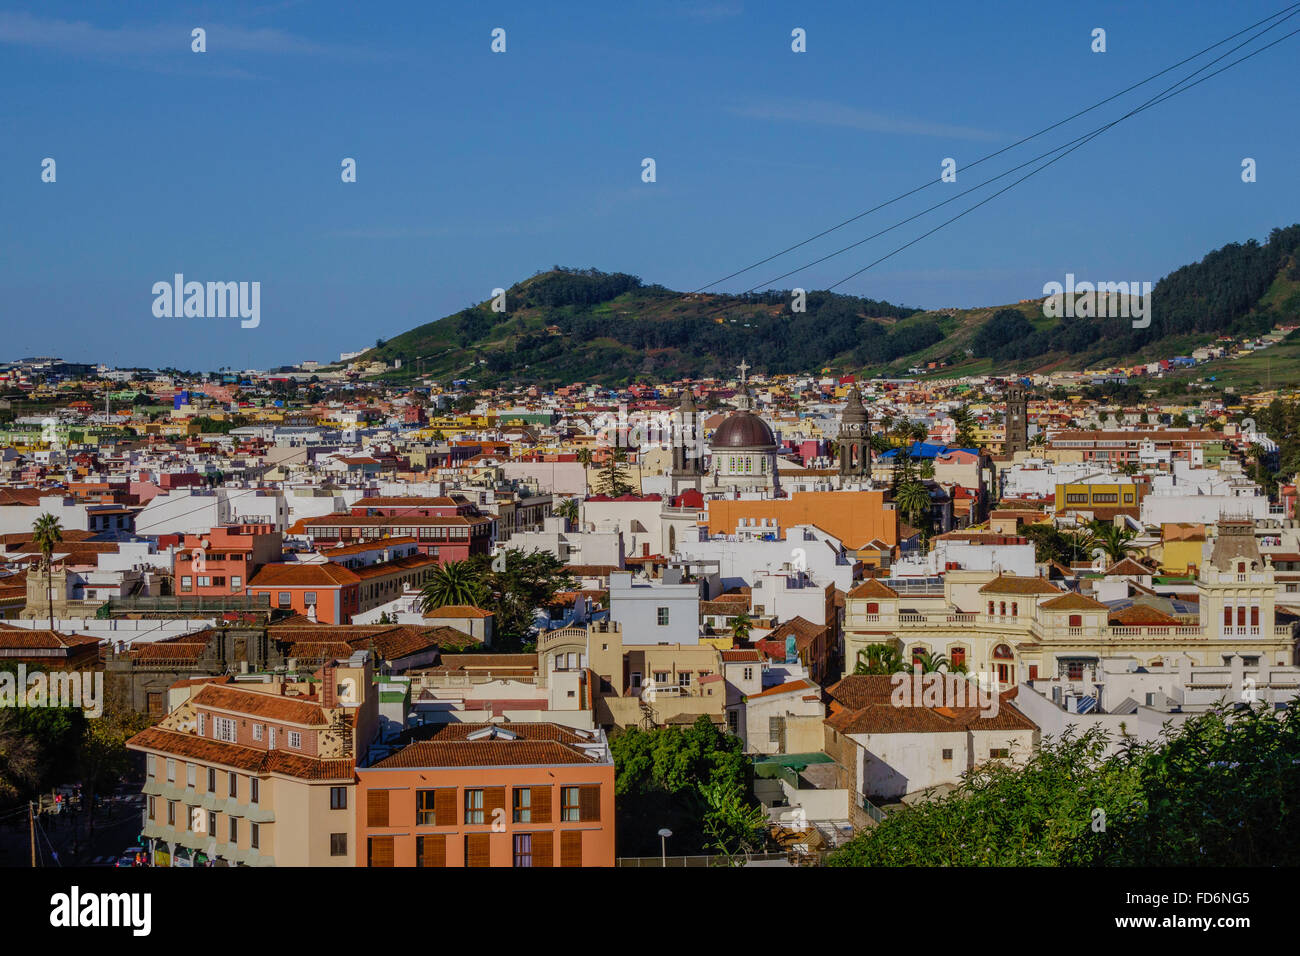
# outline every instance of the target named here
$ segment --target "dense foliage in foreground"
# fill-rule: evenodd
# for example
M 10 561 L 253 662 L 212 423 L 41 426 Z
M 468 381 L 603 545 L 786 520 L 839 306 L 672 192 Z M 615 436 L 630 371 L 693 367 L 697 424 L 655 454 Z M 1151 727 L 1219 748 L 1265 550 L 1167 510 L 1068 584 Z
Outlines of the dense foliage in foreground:
M 1099 729 L 1047 740 L 1025 767 L 988 766 L 973 770 L 962 787 L 932 802 L 901 808 L 833 854 L 827 862 L 832 866 L 975 866 L 1085 865 L 1262 866 L 1295 865 L 1300 859 L 1300 833 L 1293 815 L 1300 806 L 1300 717 L 1258 705 L 1254 709 L 1218 710 L 1190 718 L 1179 730 L 1167 728 L 1158 743 L 1146 745 L 1124 741 L 1108 756 L 1110 737 Z

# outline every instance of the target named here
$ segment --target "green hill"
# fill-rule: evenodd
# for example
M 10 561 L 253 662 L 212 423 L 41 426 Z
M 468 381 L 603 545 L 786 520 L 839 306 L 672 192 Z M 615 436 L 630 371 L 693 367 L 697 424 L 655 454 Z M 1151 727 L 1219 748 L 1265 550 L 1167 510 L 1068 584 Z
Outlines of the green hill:
M 1159 280 L 1153 291 L 1150 327 L 1136 330 L 1128 318 L 1051 318 L 1044 315 L 1042 299 L 1006 306 L 929 312 L 853 296 L 809 290 L 804 311 L 794 312 L 790 291 L 729 295 L 680 293 L 627 274 L 555 267 L 506 289 L 503 313 L 486 301 L 381 342 L 361 360 L 403 365 L 382 377 L 403 380 L 424 372 L 444 381 L 469 377 L 483 384 L 660 381 L 723 374 L 742 359 L 766 373 L 816 372 L 824 369 L 899 375 L 914 366 L 936 363 L 949 375 L 1007 370 L 1023 371 L 1127 363 L 1182 354 L 1221 335 L 1254 335 L 1282 323 L 1300 321 L 1300 225 L 1273 230 L 1267 241 L 1229 244 Z

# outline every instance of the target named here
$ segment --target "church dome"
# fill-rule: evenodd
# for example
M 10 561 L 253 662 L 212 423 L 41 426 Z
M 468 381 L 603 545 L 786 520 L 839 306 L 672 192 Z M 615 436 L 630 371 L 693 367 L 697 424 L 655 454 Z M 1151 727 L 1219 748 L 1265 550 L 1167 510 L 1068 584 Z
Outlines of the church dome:
M 748 411 L 741 410 L 730 414 L 718 427 L 710 439 L 710 447 L 714 449 L 754 449 L 775 447 L 776 443 L 772 430 L 760 417 Z

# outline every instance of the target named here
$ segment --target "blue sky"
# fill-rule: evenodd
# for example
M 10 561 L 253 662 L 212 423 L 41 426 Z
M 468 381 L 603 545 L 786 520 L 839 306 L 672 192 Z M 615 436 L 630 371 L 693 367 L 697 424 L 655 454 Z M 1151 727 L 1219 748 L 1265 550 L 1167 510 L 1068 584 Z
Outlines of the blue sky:
M 53 353 L 72 360 L 210 369 L 330 359 L 449 313 L 554 263 L 626 271 L 680 290 L 699 287 L 929 179 L 953 156 L 961 190 L 1120 115 L 1209 58 L 1201 59 L 1053 133 L 966 173 L 960 166 L 1099 100 L 1286 6 L 1286 2 L 1214 2 L 766 3 L 719 0 L 641 4 L 358 4 L 354 2 L 68 3 L 5 3 L 0 23 L 0 358 Z M 1073 272 L 1081 279 L 1152 280 L 1220 245 L 1300 220 L 1297 37 L 1125 123 L 999 198 L 841 287 L 845 291 L 927 308 L 995 304 L 1041 295 L 1043 284 Z M 261 326 L 242 330 L 237 319 L 155 319 L 151 286 L 180 272 L 197 281 L 261 281 Z M 954 186 L 940 184 L 718 288 L 741 292 L 950 196 Z M 987 189 L 778 284 L 818 289 L 834 283 L 989 193 Z M 1241 183 L 1241 158 L 1257 160 L 1258 182 Z M 190 52 L 192 28 L 207 29 L 207 53 Z M 342 158 L 357 159 L 357 183 L 340 182 Z M 57 160 L 57 183 L 41 183 L 42 158 Z M 1093 28 L 1107 29 L 1107 53 L 1090 51 Z M 792 28 L 807 30 L 807 53 L 791 52 Z M 506 29 L 506 53 L 490 52 L 492 28 Z M 641 182 L 642 158 L 656 159 L 657 182 Z M 1300 27 L 1297 15 L 1268 39 Z

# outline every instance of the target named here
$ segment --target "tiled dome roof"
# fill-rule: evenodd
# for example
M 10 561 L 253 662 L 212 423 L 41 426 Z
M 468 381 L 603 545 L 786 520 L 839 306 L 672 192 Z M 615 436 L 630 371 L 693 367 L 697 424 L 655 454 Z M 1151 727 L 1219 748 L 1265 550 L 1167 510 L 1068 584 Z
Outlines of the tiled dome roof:
M 710 446 L 715 449 L 727 448 L 731 449 L 770 448 L 776 445 L 775 437 L 768 425 L 759 417 L 748 411 L 737 411 L 728 416 L 716 430 L 710 441 Z

